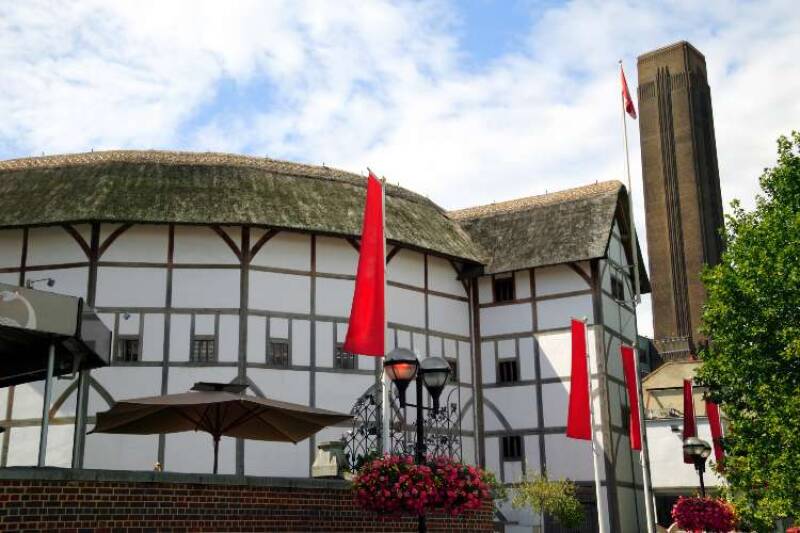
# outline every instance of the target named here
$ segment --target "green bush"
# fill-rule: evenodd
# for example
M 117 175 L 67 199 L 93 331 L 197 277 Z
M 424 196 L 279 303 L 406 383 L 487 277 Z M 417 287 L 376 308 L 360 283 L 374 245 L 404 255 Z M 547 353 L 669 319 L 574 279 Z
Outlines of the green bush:
M 525 479 L 513 489 L 513 495 L 512 504 L 514 508 L 529 508 L 538 514 L 552 517 L 565 527 L 575 527 L 580 526 L 584 518 L 583 508 L 576 496 L 576 485 L 569 480 L 549 480 L 546 475 L 535 473 L 527 475 Z

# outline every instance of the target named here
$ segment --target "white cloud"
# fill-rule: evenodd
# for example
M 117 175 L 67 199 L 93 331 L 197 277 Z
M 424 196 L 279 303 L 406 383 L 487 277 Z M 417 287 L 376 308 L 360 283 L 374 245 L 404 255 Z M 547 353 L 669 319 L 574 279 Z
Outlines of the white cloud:
M 82 2 L 6 2 L 0 6 L 0 151 L 8 156 L 119 147 L 243 151 L 361 170 L 368 166 L 452 209 L 624 176 L 616 60 L 624 57 L 630 83 L 635 86 L 635 55 L 680 39 L 689 39 L 707 56 L 713 99 L 724 201 L 739 197 L 751 206 L 760 170 L 774 160 L 774 137 L 800 125 L 799 75 L 795 52 L 800 49 L 800 16 L 793 2 L 573 2 L 539 9 L 534 24 L 517 49 L 478 69 L 468 68 L 457 38 L 458 2 L 399 3 L 379 1 L 164 2 L 148 1 L 109 2 L 93 0 Z M 265 92 L 240 109 L 216 101 L 222 82 Z M 631 122 L 630 131 L 636 205 L 642 206 L 637 125 Z M 649 305 L 641 306 L 641 330 L 649 331 Z M 642 232 L 644 218 L 640 207 L 635 215 Z

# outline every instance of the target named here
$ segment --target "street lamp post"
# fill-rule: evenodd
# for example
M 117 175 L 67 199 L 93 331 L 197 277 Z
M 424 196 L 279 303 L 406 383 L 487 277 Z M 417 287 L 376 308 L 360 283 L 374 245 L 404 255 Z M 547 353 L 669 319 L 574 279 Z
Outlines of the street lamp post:
M 438 357 L 430 357 L 420 361 L 414 352 L 405 348 L 396 348 L 385 357 L 384 366 L 387 375 L 396 386 L 401 407 L 411 406 L 416 408 L 416 432 L 415 463 L 420 464 L 424 463 L 425 443 L 423 410 L 439 410 L 439 398 L 450 373 L 450 367 L 445 359 Z M 406 403 L 406 389 L 412 380 L 415 380 L 416 394 L 416 404 Z M 422 406 L 423 384 L 431 397 L 434 406 L 430 408 Z M 427 532 L 426 518 L 421 514 L 418 518 L 418 532 Z
M 709 443 L 697 437 L 687 437 L 683 443 L 683 448 L 684 454 L 692 458 L 695 467 L 698 473 L 700 483 L 701 495 L 704 499 L 706 495 L 704 481 L 705 463 L 711 452 L 711 447 Z

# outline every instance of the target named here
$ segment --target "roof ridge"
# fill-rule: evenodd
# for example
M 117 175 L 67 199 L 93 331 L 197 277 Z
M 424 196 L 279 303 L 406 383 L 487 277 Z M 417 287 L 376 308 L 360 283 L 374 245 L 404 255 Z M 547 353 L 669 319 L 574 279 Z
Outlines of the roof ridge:
M 578 200 L 618 191 L 625 185 L 618 180 L 608 180 L 588 185 L 581 186 L 554 192 L 536 195 L 499 202 L 460 209 L 446 212 L 448 216 L 457 221 L 465 221 L 471 219 L 513 213 L 536 207 Z

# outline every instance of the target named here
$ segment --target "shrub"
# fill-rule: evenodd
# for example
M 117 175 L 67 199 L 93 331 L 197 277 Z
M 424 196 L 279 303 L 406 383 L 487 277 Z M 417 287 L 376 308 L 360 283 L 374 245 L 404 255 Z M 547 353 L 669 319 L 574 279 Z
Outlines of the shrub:
M 580 526 L 584 518 L 583 508 L 576 496 L 576 485 L 569 480 L 549 480 L 547 475 L 531 474 L 515 488 L 512 503 L 514 508 L 528 507 L 538 514 L 551 516 L 563 526 L 568 528 Z

